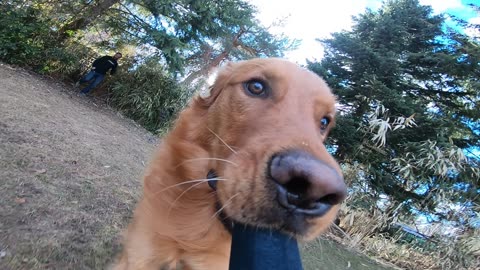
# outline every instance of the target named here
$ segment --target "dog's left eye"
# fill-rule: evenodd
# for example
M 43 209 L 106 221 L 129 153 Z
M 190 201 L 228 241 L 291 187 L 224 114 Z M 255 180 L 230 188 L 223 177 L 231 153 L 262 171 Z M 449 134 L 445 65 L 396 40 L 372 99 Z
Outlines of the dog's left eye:
M 245 90 L 250 94 L 256 96 L 263 96 L 266 94 L 266 90 L 267 88 L 264 82 L 263 82 L 259 80 L 250 80 L 252 81 L 245 82 L 244 85 Z
M 321 130 L 325 130 L 328 126 L 330 123 L 330 119 L 327 117 L 323 117 L 320 122 L 320 126 Z

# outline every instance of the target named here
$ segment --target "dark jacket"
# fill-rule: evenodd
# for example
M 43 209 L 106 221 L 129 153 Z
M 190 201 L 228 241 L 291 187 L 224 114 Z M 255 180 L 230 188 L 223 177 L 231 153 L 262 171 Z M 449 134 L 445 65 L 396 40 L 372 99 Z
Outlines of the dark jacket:
M 104 56 L 95 60 L 92 65 L 95 69 L 94 70 L 99 73 L 105 75 L 110 68 L 111 70 L 110 74 L 113 75 L 116 71 L 118 64 L 116 60 L 113 57 L 109 56 Z

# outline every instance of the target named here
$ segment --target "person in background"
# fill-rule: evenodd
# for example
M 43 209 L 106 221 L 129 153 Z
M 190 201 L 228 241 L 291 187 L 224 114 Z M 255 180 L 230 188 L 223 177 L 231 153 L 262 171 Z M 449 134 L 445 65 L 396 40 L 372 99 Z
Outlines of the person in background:
M 89 72 L 77 82 L 76 82 L 75 86 L 77 87 L 81 84 L 89 82 L 89 85 L 82 89 L 80 93 L 81 95 L 85 95 L 89 93 L 92 89 L 99 85 L 103 80 L 108 70 L 111 70 L 109 74 L 114 75 L 118 65 L 117 59 L 118 60 L 123 56 L 119 51 L 112 56 L 104 56 L 97 59 L 93 62 L 91 71 Z

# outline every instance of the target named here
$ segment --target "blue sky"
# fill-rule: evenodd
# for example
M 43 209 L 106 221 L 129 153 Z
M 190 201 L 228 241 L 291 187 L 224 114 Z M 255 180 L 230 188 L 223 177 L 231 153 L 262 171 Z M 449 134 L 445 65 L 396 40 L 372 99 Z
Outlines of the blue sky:
M 302 40 L 302 44 L 297 50 L 287 53 L 286 58 L 301 64 L 305 63 L 305 59 L 320 59 L 323 55 L 323 48 L 315 39 L 328 37 L 330 33 L 339 31 L 343 29 L 350 29 L 352 23 L 351 16 L 364 12 L 366 8 L 375 9 L 381 6 L 382 0 L 333 0 L 329 1 L 307 0 L 284 1 L 272 0 L 250 0 L 251 3 L 258 7 L 259 11 L 258 19 L 266 26 L 271 25 L 275 20 L 286 17 L 285 23 L 283 27 L 276 27 L 271 30 L 276 33 L 283 33 L 290 37 Z M 480 16 L 466 5 L 477 2 L 479 0 L 419 0 L 421 4 L 432 6 L 435 13 L 448 13 L 474 23 L 480 23 Z M 479 34 L 471 32 L 472 36 Z

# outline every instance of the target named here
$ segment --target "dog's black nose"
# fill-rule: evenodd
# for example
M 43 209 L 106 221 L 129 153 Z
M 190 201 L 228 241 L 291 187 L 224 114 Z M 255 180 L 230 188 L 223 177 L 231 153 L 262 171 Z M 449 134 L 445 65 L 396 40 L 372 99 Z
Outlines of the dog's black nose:
M 347 196 L 346 186 L 342 178 L 335 169 L 305 151 L 296 150 L 292 150 L 274 155 L 271 160 L 269 166 L 269 175 L 276 184 L 278 195 L 277 199 L 282 206 L 297 212 L 314 216 L 323 216 L 333 205 L 341 203 Z

